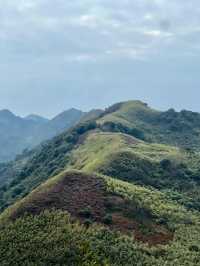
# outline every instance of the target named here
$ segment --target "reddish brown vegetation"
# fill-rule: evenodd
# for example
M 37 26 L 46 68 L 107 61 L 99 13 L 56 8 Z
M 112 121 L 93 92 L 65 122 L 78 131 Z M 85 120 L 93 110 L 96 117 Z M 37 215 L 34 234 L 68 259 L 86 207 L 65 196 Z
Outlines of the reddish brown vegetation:
M 169 242 L 173 240 L 173 233 L 170 232 L 166 229 L 162 227 L 163 228 L 157 228 L 156 224 L 154 228 L 151 229 L 155 230 L 155 231 L 149 234 L 142 234 L 142 232 L 138 230 L 135 231 L 135 239 L 142 242 L 147 243 L 151 246 L 160 245 L 165 245 L 169 243 Z
M 35 194 L 31 202 L 27 202 L 22 207 L 18 209 L 13 213 L 12 218 L 15 219 L 21 216 L 26 213 L 37 214 L 46 209 L 59 209 L 67 211 L 74 217 L 80 216 L 80 212 L 85 208 L 90 207 L 92 215 L 95 221 L 100 220 L 105 214 L 105 209 L 104 205 L 105 197 L 105 185 L 102 179 L 92 176 L 79 173 L 66 173 L 65 177 L 52 188 L 48 192 L 44 193 L 39 192 Z
M 152 217 L 147 213 L 143 210 L 142 216 L 134 205 L 128 201 L 118 196 L 113 196 L 108 198 L 109 205 L 114 209 L 112 216 L 113 222 L 111 228 L 118 230 L 124 232 L 122 233 L 134 234 L 136 240 L 142 242 L 147 243 L 151 246 L 158 245 L 165 245 L 169 243 L 169 242 L 173 240 L 173 234 L 167 229 L 163 226 L 159 226 L 154 222 Z
M 110 195 L 106 190 L 106 186 L 104 180 L 96 176 L 73 172 L 71 173 L 66 173 L 64 177 L 56 184 L 46 192 L 36 192 L 32 195 L 32 199 L 24 203 L 22 206 L 12 213 L 11 218 L 15 219 L 27 213 L 30 213 L 36 215 L 46 209 L 61 209 L 69 212 L 73 218 L 78 218 L 80 222 L 85 222 L 89 218 L 92 222 L 103 223 L 104 216 L 109 213 L 112 218 L 112 223 L 108 226 L 112 229 L 124 232 L 122 233 L 134 234 L 136 240 L 147 243 L 150 245 L 166 244 L 173 239 L 173 235 L 166 228 L 156 225 L 149 213 L 144 210 L 138 210 L 134 203 L 124 199 L 122 197 L 115 195 Z M 84 210 L 89 211 L 89 217 L 84 216 Z M 146 228 L 142 231 L 141 227 Z

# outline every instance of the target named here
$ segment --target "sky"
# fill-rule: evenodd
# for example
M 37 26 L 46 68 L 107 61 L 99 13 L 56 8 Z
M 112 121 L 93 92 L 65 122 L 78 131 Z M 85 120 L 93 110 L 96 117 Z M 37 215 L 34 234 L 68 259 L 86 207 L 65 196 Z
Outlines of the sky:
M 163 110 L 173 107 L 178 110 L 187 109 L 200 112 L 200 4 L 199 0 L 75 0 L 71 1 L 61 0 L 0 0 L 0 109 L 9 109 L 19 115 L 24 116 L 30 113 L 34 113 L 49 117 L 72 107 L 78 108 L 86 111 L 93 108 L 103 108 L 116 102 L 132 99 L 138 99 L 149 103 L 152 107 Z

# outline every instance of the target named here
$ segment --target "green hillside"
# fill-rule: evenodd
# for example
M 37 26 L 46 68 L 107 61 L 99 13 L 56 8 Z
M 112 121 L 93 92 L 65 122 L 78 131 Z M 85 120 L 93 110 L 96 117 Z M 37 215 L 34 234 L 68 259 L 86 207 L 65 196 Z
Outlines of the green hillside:
M 53 139 L 29 154 L 12 163 L 2 166 L 0 174 L 0 179 L 5 180 L 11 180 L 9 184 L 0 186 L 0 207 L 3 209 L 13 203 L 18 199 L 26 195 L 48 178 L 57 174 L 65 169 L 75 169 L 89 171 L 93 171 L 120 178 L 123 180 L 147 186 L 152 186 L 158 189 L 166 190 L 169 195 L 175 193 L 173 197 L 178 198 L 184 202 L 186 197 L 187 205 L 193 208 L 199 209 L 199 171 L 199 155 L 191 149 L 179 148 L 171 146 L 156 144 L 133 137 L 137 131 L 133 129 L 134 125 L 129 132 L 129 127 L 117 124 L 119 126 L 109 129 L 106 125 L 105 119 L 115 117 L 118 112 L 122 114 L 126 117 L 133 116 L 132 121 L 136 121 L 137 116 L 143 109 L 143 115 L 150 112 L 152 117 L 158 114 L 158 112 L 151 110 L 147 105 L 140 102 L 129 102 L 122 104 L 118 104 L 108 109 L 96 122 L 92 121 L 87 121 L 64 133 Z
M 199 230 L 199 214 L 187 211 L 184 207 L 168 199 L 165 194 L 153 189 L 149 189 L 105 176 L 91 175 L 81 172 L 65 172 L 51 179 L 39 187 L 28 196 L 5 211 L 0 217 L 0 248 L 1 252 L 0 261 L 2 266 L 8 263 L 18 265 L 53 265 L 57 263 L 61 265 L 94 265 L 160 265 L 164 262 L 171 266 L 176 261 L 178 265 L 196 265 L 200 264 L 199 247 Z M 54 253 L 51 255 L 53 247 Z M 24 256 L 19 256 L 20 252 Z M 13 256 L 9 257 L 10 252 Z M 106 247 L 110 246 L 111 250 Z
M 96 131 L 89 134 L 82 145 L 80 145 L 77 149 L 73 150 L 70 156 L 70 160 L 67 166 L 68 169 L 76 169 L 91 172 L 96 172 L 111 176 L 116 178 L 136 184 L 149 187 L 153 187 L 167 193 L 169 197 L 174 198 L 189 208 L 194 208 L 200 211 L 200 192 L 200 180 L 199 176 L 200 170 L 200 158 L 198 154 L 190 152 L 170 146 L 159 144 L 150 144 L 136 139 L 131 136 L 119 133 L 104 133 Z
M 147 265 L 170 265 L 200 265 L 200 167 L 199 142 L 200 114 L 193 113 L 188 111 L 176 112 L 172 110 L 165 112 L 157 112 L 138 100 L 114 105 L 103 112 L 95 110 L 74 127 L 40 146 L 28 153 L 18 157 L 15 161 L 0 166 L 0 179 L 2 183 L 0 190 L 0 206 L 1 210 L 0 221 L 0 265 L 38 265 Z M 42 247 L 40 256 L 36 251 Z M 52 247 L 55 253 L 51 255 Z M 69 239 L 73 239 L 73 246 Z M 13 256 L 9 257 L 12 252 Z
M 199 175 L 200 169 L 199 165 L 200 158 L 197 154 L 169 146 L 158 144 L 147 143 L 125 134 L 101 132 L 97 129 L 82 134 L 77 133 L 77 136 L 71 139 L 74 132 L 65 134 L 54 139 L 51 143 L 44 146 L 42 150 L 38 151 L 25 165 L 22 170 L 17 174 L 15 179 L 6 188 L 2 187 L 2 206 L 9 205 L 17 199 L 21 198 L 50 177 L 66 169 L 75 169 L 90 172 L 95 172 L 119 178 L 125 181 L 141 185 L 153 187 L 164 191 L 190 208 L 200 209 L 199 198 L 200 200 L 200 180 Z
M 145 138 L 146 141 L 151 142 L 161 143 L 168 144 L 185 148 L 192 149 L 200 150 L 200 114 L 193 112 L 184 110 L 180 112 L 177 112 L 173 109 L 163 112 L 157 111 L 151 108 L 146 104 L 142 102 L 138 101 L 128 101 L 130 102 L 120 103 L 115 105 L 107 109 L 100 119 L 97 121 L 101 124 L 105 124 L 105 128 L 111 129 L 116 128 L 113 124 L 123 125 L 134 132 L 134 129 L 139 130 L 138 134 Z

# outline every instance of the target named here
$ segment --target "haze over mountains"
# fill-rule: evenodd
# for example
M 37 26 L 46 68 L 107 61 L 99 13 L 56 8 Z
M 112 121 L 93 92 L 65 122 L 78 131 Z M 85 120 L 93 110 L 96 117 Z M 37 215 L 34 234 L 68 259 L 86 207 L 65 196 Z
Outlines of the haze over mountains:
M 30 115 L 24 118 L 17 116 L 8 110 L 0 110 L 0 146 L 2 147 L 0 151 L 0 162 L 7 161 L 14 159 L 16 155 L 20 154 L 25 149 L 30 149 L 39 144 L 43 141 L 47 140 L 51 138 L 74 125 L 83 117 L 85 113 L 79 110 L 75 109 L 69 109 L 69 110 L 62 112 L 52 119 L 47 119 L 43 117 L 36 115 Z
M 109 107 L 105 111 L 95 110 L 83 115 L 75 125 L 30 151 L 19 156 L 14 161 L 0 165 L 0 265 L 35 265 L 114 266 L 165 266 L 196 266 L 200 264 L 200 114 L 184 110 L 178 113 L 173 109 L 163 112 L 151 108 L 145 103 L 138 101 L 120 102 Z M 31 123 L 36 120 L 46 126 L 50 122 L 31 115 Z M 10 117 L 10 113 L 3 111 Z

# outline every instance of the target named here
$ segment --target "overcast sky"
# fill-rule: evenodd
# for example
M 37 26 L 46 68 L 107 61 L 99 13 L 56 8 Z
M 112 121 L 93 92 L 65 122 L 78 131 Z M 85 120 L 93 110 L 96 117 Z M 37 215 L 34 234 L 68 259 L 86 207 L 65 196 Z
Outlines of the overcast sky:
M 139 99 L 147 102 L 152 106 L 163 110 L 172 107 L 179 109 L 191 109 L 200 112 L 200 0 L 80 0 L 0 0 L 0 109 L 7 108 L 20 115 L 25 115 L 29 113 L 37 113 L 50 117 L 63 110 L 74 107 L 86 110 L 96 107 L 104 107 L 118 101 L 133 99 Z

